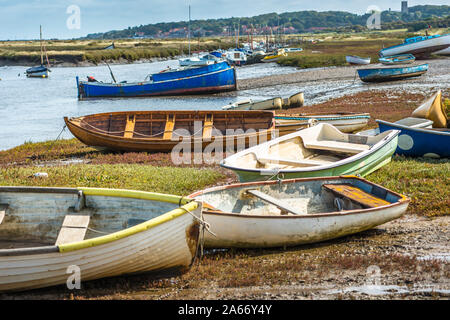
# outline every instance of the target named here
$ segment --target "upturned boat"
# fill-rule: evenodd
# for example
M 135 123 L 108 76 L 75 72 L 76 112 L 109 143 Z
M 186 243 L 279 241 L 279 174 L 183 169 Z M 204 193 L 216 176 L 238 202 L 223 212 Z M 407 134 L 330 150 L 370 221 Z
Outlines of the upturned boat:
M 247 147 L 258 142 L 270 140 L 275 127 L 273 111 L 183 111 L 131 111 L 94 114 L 75 118 L 64 117 L 65 123 L 74 136 L 86 145 L 122 151 L 172 152 L 173 148 L 181 143 L 193 151 L 201 151 L 207 146 L 213 143 L 218 146 L 221 142 L 224 148 L 228 148 L 232 142 L 235 148 Z
M 25 290 L 58 285 L 76 285 L 76 278 L 81 282 L 116 276 L 141 273 L 165 273 L 186 272 L 193 263 L 199 242 L 201 212 L 202 204 L 182 197 L 139 191 L 108 189 L 73 188 L 9 187 L 0 187 L 0 292 Z
M 378 82 L 393 81 L 416 77 L 420 76 L 424 74 L 428 71 L 428 64 L 419 65 L 407 67 L 385 67 L 362 69 L 357 70 L 359 76 L 362 81 L 367 82 Z
M 139 97 L 143 96 L 176 95 L 199 94 L 237 90 L 237 83 L 235 69 L 225 61 L 198 67 L 190 67 L 171 70 L 150 75 L 148 80 L 140 82 L 119 82 L 107 83 L 96 81 L 80 81 L 77 76 L 78 99 L 98 97 Z
M 213 235 L 205 233 L 204 243 L 206 247 L 217 248 L 225 248 L 236 247 L 243 248 L 286 247 L 328 240 L 364 231 L 398 218 L 404 214 L 410 202 L 409 198 L 363 179 L 351 176 L 314 178 L 236 184 L 211 188 L 193 194 L 188 197 L 204 202 L 203 217 L 208 224 Z
M 318 177 L 338 175 L 358 174 L 362 176 L 367 175 L 390 162 L 397 145 L 398 130 L 391 130 L 375 136 L 366 136 L 343 133 L 329 124 L 321 123 L 314 126 L 266 142 L 236 153 L 225 159 L 221 162 L 221 166 L 234 171 L 238 176 L 241 182 L 277 179 L 285 179 L 309 177 Z
M 386 48 L 382 49 L 379 53 L 380 57 L 392 56 L 402 54 L 412 54 L 416 57 L 424 57 L 428 56 L 432 53 L 448 48 L 450 45 L 450 34 L 444 34 L 446 35 L 419 36 L 405 39 L 404 43 Z
M 346 56 L 346 59 L 347 63 L 354 65 L 367 65 L 371 63 L 371 59 L 370 57 L 364 58 L 357 56 Z
M 379 58 L 379 62 L 385 65 L 392 65 L 409 64 L 413 63 L 416 59 L 412 54 L 404 54 L 400 55 L 390 56 Z
M 307 128 L 312 120 L 315 120 L 319 123 L 327 123 L 332 125 L 342 132 L 349 133 L 362 129 L 366 126 L 370 119 L 370 113 L 323 113 L 287 114 L 277 113 L 275 116 L 275 124 L 280 136 L 292 133 L 300 129 Z

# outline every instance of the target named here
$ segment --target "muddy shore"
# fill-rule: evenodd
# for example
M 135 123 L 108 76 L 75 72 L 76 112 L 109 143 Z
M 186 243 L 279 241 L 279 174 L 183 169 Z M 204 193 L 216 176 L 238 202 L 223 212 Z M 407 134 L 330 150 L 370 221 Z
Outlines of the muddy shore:
M 252 300 L 385 299 L 450 299 L 450 206 L 446 212 L 441 212 L 443 216 L 431 217 L 411 213 L 411 209 L 401 218 L 361 233 L 326 242 L 284 249 L 256 250 L 208 250 L 202 259 L 198 261 L 188 273 L 170 278 L 155 279 L 144 275 L 94 281 L 82 284 L 82 290 L 71 292 L 61 287 L 44 289 L 21 293 L 0 294 L 0 299 L 81 299 L 130 299 L 173 300 L 248 299 Z M 371 112 L 372 118 L 396 120 L 407 115 L 424 97 L 430 95 L 431 90 L 441 88 L 447 98 L 450 94 L 448 76 L 450 72 L 450 59 L 429 60 L 430 69 L 427 75 L 416 79 L 394 82 L 388 85 L 368 87 L 356 95 L 349 94 L 341 98 L 290 111 L 319 112 L 328 110 L 339 111 L 343 108 L 347 111 Z M 276 85 L 300 84 L 331 80 L 338 82 L 342 80 L 352 81 L 356 67 L 341 67 L 337 68 L 309 70 L 287 75 L 278 75 L 241 81 L 240 90 L 262 89 Z M 387 109 L 391 109 L 388 117 L 384 115 Z M 369 126 L 376 125 L 372 119 Z M 406 103 L 408 108 L 399 108 Z

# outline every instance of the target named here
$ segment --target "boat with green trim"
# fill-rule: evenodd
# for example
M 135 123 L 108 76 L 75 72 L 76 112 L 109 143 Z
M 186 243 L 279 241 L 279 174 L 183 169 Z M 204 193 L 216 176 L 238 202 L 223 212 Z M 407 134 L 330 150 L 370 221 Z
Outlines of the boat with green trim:
M 252 181 L 262 181 L 276 179 L 286 179 L 346 175 L 356 175 L 365 176 L 369 174 L 390 162 L 391 158 L 397 147 L 399 130 L 390 130 L 376 136 L 368 136 L 343 133 L 330 124 L 322 123 L 272 140 L 244 150 L 224 159 L 221 163 L 222 167 L 232 170 L 238 175 L 241 182 Z
M 140 273 L 163 273 L 185 272 L 190 268 L 196 255 L 199 242 L 202 203 L 177 196 L 139 191 L 108 189 L 73 188 L 11 187 L 0 187 L 0 292 L 25 290 L 65 284 L 74 287 L 77 283 L 101 278 Z

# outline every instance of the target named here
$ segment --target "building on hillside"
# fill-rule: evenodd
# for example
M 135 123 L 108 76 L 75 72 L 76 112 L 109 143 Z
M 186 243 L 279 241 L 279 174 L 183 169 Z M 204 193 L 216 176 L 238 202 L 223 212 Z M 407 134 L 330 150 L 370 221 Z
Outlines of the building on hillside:
M 408 2 L 406 1 L 402 1 L 401 4 L 401 12 L 404 14 L 408 14 Z

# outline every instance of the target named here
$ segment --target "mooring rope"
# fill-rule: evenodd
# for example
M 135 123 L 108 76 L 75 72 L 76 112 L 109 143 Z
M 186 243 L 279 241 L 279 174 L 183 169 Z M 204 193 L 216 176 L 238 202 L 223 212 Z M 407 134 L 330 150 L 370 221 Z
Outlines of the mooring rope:
M 355 70 L 355 73 L 354 78 L 351 84 L 346 86 L 334 89 L 326 90 L 319 92 L 311 96 L 311 98 L 315 98 L 320 95 L 331 92 L 333 92 L 346 89 L 350 87 L 354 86 L 357 78 L 357 70 Z

